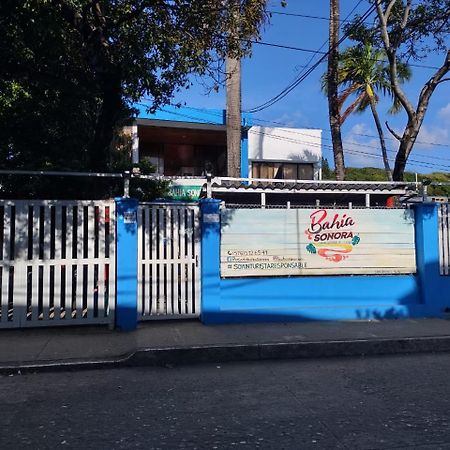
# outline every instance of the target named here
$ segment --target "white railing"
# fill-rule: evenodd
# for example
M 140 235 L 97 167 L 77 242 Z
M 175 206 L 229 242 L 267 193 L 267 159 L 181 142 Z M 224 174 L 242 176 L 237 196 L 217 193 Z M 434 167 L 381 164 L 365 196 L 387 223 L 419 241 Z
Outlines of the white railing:
M 0 202 L 0 328 L 9 327 L 44 326 L 79 324 L 113 323 L 115 302 L 115 206 L 113 201 L 35 201 L 16 200 Z
M 200 232 L 199 209 L 198 205 L 178 203 L 174 204 L 162 203 L 152 203 L 150 204 L 140 204 L 138 212 L 138 313 L 141 320 L 152 319 L 176 318 L 199 317 L 200 311 Z

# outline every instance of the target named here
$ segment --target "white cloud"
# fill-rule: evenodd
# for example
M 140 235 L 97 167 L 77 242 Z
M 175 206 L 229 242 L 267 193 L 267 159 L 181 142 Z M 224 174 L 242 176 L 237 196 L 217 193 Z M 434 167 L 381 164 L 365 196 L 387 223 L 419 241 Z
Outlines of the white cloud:
M 373 130 L 363 123 L 359 123 L 352 126 L 348 133 L 343 136 L 344 154 L 347 167 L 378 167 L 382 168 L 383 166 L 379 141 L 376 137 L 373 137 Z M 394 153 L 388 152 L 389 158 L 393 158 Z
M 445 107 L 441 108 L 438 112 L 437 115 L 446 125 L 450 125 L 450 103 L 448 103 Z
M 278 117 L 273 120 L 273 122 L 276 122 L 284 125 L 279 125 L 290 128 L 294 127 L 299 128 L 306 126 L 304 122 L 305 120 L 303 113 L 300 111 L 296 111 L 292 113 L 285 113 Z
M 431 125 L 433 126 L 422 125 L 416 141 L 415 148 L 420 149 L 433 149 L 433 143 L 446 144 L 450 145 L 448 129 L 443 126 Z M 450 107 L 449 109 L 449 121 L 450 119 Z

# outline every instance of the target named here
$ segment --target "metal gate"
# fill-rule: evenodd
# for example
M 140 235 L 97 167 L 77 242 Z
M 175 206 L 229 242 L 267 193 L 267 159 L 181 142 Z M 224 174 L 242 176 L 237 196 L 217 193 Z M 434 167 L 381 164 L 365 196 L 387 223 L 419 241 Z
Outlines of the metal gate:
M 198 317 L 200 313 L 200 217 L 198 204 L 141 203 L 138 210 L 138 313 L 141 320 L 153 319 Z
M 113 201 L 18 201 L 0 201 L 0 328 L 15 327 L 113 323 L 115 302 L 115 206 Z

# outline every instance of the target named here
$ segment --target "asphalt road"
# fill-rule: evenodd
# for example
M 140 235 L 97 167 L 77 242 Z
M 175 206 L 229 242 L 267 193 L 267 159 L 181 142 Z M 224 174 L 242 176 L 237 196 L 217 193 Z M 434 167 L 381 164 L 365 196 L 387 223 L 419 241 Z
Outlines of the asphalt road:
M 184 449 L 256 449 L 342 449 L 450 449 L 450 354 L 407 356 L 237 363 L 166 368 L 146 368 L 31 374 L 0 377 L 0 449 Z

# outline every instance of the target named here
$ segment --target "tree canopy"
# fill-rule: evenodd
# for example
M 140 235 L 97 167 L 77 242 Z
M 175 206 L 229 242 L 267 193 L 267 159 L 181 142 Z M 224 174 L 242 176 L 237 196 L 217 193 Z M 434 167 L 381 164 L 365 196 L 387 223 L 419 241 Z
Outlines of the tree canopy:
M 376 8 L 376 20 L 372 26 L 357 20 L 346 27 L 346 31 L 353 40 L 362 43 L 371 43 L 385 52 L 389 68 L 389 77 L 391 88 L 396 100 L 406 114 L 407 121 L 402 133 L 397 133 L 389 129 L 399 143 L 393 175 L 394 180 L 402 180 L 408 158 L 413 148 L 427 111 L 431 99 L 437 87 L 442 83 L 450 80 L 446 75 L 450 70 L 450 51 L 448 47 L 448 38 L 450 30 L 450 0 L 369 0 Z M 407 63 L 411 60 L 419 61 L 425 59 L 430 52 L 442 55 L 442 63 L 418 91 L 417 100 L 411 99 L 402 88 L 400 67 L 403 63 Z
M 222 0 L 1 0 L 0 7 L 0 156 L 3 168 L 109 170 L 113 163 L 109 149 L 116 128 L 132 114 L 132 103 L 146 96 L 153 110 L 170 101 L 174 92 L 188 85 L 190 73 L 214 75 L 226 53 L 238 56 L 249 51 L 249 37 L 258 37 L 258 31 L 265 19 L 265 0 L 244 0 L 240 2 L 239 33 L 231 35 L 226 31 L 235 27 L 236 15 L 229 14 L 227 3 Z

